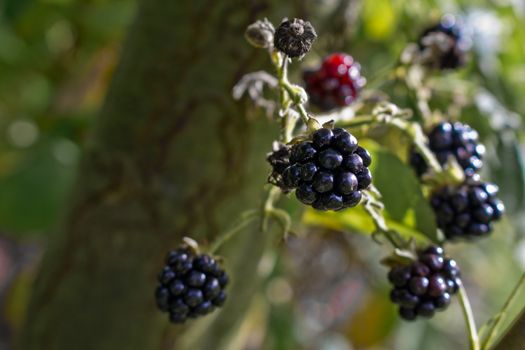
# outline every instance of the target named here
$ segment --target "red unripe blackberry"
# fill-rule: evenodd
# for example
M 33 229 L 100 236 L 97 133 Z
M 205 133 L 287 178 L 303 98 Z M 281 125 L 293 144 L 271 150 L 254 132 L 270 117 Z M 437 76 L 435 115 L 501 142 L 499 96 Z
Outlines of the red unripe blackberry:
M 441 311 L 447 308 L 450 303 L 451 296 L 457 292 L 461 283 L 459 278 L 460 272 L 454 260 L 445 257 L 443 249 L 437 246 L 431 246 L 418 252 L 418 259 L 411 264 L 394 266 L 389 272 L 388 277 L 389 281 L 393 284 L 393 288 L 390 294 L 391 301 L 400 306 L 399 313 L 402 318 L 410 321 L 415 320 L 418 316 L 429 318 L 433 316 L 436 311 Z
M 326 57 L 323 61 L 320 67 L 316 70 L 308 70 L 304 72 L 303 77 L 306 84 L 306 90 L 309 95 L 311 103 L 324 111 L 327 111 L 339 107 L 347 106 L 354 102 L 358 96 L 360 91 L 366 83 L 366 79 L 362 77 L 360 71 L 361 67 L 350 55 L 342 53 L 335 53 Z
M 166 263 L 159 276 L 159 285 L 155 292 L 156 304 L 161 311 L 169 313 L 169 318 L 172 323 L 183 323 L 189 318 L 193 318 L 205 315 L 213 311 L 215 307 L 222 306 L 226 298 L 224 290 L 228 282 L 228 277 L 225 272 L 213 258 L 206 254 L 197 255 L 187 247 L 182 247 L 169 253 L 166 259 Z

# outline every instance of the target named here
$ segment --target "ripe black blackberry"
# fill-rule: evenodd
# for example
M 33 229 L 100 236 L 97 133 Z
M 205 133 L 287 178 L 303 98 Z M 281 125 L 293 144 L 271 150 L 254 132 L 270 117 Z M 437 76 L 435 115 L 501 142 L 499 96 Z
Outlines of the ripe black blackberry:
M 447 239 L 468 238 L 474 238 L 487 235 L 492 231 L 492 222 L 500 219 L 505 210 L 503 202 L 497 198 L 498 187 L 490 183 L 481 182 L 476 179 L 469 179 L 461 185 L 457 186 L 450 185 L 439 189 L 432 194 L 430 202 L 435 212 L 438 226 L 444 233 Z
M 462 28 L 453 17 L 444 17 L 442 21 L 424 30 L 418 41 L 419 51 L 419 58 L 421 63 L 428 67 L 440 69 L 455 69 L 464 65 L 466 61 L 467 55 L 470 45 L 466 39 Z
M 372 177 L 368 167 L 371 162 L 370 154 L 363 148 L 359 146 L 356 138 L 345 130 L 340 128 L 333 129 L 321 128 L 313 133 L 311 140 L 300 142 L 291 147 L 289 158 L 289 163 L 279 175 L 281 187 L 285 192 L 296 188 L 296 197 L 303 203 L 309 205 L 318 210 L 339 210 L 357 205 L 362 197 L 361 190 L 368 188 L 371 183 Z
M 442 166 L 445 165 L 450 157 L 454 157 L 458 163 L 464 169 L 466 177 L 471 177 L 482 167 L 483 163 L 482 159 L 485 152 L 485 148 L 482 144 L 478 143 L 478 133 L 468 125 L 457 122 L 453 123 L 447 122 L 441 122 L 433 127 L 427 135 L 429 142 L 428 146 L 435 155 L 438 161 Z M 427 171 L 427 165 L 421 154 L 411 150 L 410 163 L 420 177 Z
M 361 68 L 359 63 L 354 60 L 352 56 L 342 53 L 335 53 L 326 57 L 319 68 L 315 70 L 306 70 L 303 74 L 303 79 L 306 84 L 306 90 L 310 97 L 310 102 L 321 110 L 326 111 L 339 107 L 347 106 L 353 103 L 358 97 L 362 88 L 366 85 L 366 80 L 361 74 Z
M 225 303 L 226 295 L 224 289 L 228 282 L 228 276 L 213 258 L 206 254 L 197 255 L 187 247 L 182 247 L 169 253 L 166 259 L 166 263 L 158 277 L 160 285 L 156 289 L 155 294 L 156 304 L 161 311 L 169 313 L 171 323 L 184 323 L 187 319 L 206 315 Z
M 442 311 L 446 309 L 450 303 L 452 295 L 456 294 L 461 284 L 460 275 L 460 271 L 455 261 L 444 256 L 444 252 L 442 248 L 437 246 L 430 246 L 418 253 L 418 260 L 408 265 L 401 265 L 393 267 L 388 274 L 388 278 L 394 287 L 390 294 L 391 301 L 400 306 L 399 313 L 402 318 L 409 321 L 415 320 L 418 316 L 429 318 L 433 316 L 436 311 Z

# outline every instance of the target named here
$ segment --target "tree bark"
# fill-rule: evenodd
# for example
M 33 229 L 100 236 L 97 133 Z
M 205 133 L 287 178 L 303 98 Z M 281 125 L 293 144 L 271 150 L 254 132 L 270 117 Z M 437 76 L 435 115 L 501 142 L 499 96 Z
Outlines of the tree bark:
M 157 275 L 166 252 L 180 243 L 183 236 L 187 235 L 205 242 L 228 228 L 242 211 L 260 207 L 268 168 L 263 159 L 278 131 L 274 124 L 263 118 L 249 120 L 242 104 L 233 102 L 230 96 L 232 85 L 245 73 L 262 67 L 266 59 L 265 54 L 249 47 L 243 40 L 244 29 L 253 20 L 266 16 L 275 21 L 285 15 L 293 15 L 284 4 L 275 0 L 233 1 L 192 0 L 188 1 L 143 0 L 124 46 L 121 61 L 85 152 L 69 209 L 62 226 L 51 239 L 33 290 L 26 324 L 17 344 L 20 349 L 98 349 L 148 349 L 171 348 L 173 341 L 169 334 L 185 332 L 199 324 L 206 324 L 208 339 L 200 344 L 216 344 L 218 349 L 242 317 L 256 286 L 256 267 L 270 236 L 261 234 L 255 225 L 239 235 L 228 249 L 226 264 L 233 278 L 229 301 L 221 313 L 182 327 L 168 326 L 167 317 L 156 310 L 153 295 Z

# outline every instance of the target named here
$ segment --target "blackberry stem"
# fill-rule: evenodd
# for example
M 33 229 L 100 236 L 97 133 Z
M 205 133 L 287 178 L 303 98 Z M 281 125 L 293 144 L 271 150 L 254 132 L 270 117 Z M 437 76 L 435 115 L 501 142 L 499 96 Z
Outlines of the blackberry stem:
M 249 210 L 241 214 L 241 218 L 239 219 L 237 224 L 229 230 L 218 235 L 211 245 L 208 251 L 209 254 L 213 254 L 219 250 L 222 245 L 228 241 L 247 226 L 259 216 L 257 210 Z
M 475 321 L 469 299 L 465 289 L 462 284 L 459 288 L 458 299 L 460 303 L 465 321 L 467 328 L 469 339 L 469 350 L 481 350 L 478 334 Z
M 494 341 L 499 329 L 503 320 L 503 315 L 508 312 L 509 309 L 518 296 L 521 288 L 525 286 L 525 273 L 524 273 L 506 301 L 501 310 L 494 318 L 494 322 L 490 329 L 488 334 L 485 338 L 481 345 L 481 350 L 488 350 Z
M 391 243 L 394 248 L 403 249 L 403 243 L 398 242 L 396 235 L 394 235 L 392 230 L 388 228 L 388 226 L 382 213 L 383 205 L 380 201 L 373 197 L 370 193 L 363 191 L 364 201 L 362 205 L 365 210 L 372 220 L 376 228 L 376 232 L 382 234 Z

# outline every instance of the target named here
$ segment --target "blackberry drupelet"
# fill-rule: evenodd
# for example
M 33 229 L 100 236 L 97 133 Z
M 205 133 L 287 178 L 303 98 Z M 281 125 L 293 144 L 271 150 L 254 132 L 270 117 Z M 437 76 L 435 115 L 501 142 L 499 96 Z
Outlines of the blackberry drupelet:
M 468 179 L 462 185 L 456 186 L 450 185 L 439 189 L 434 192 L 431 197 L 430 202 L 435 212 L 438 226 L 444 233 L 447 238 L 451 240 L 461 238 L 475 238 L 488 235 L 492 230 L 492 222 L 500 219 L 504 212 L 505 208 L 503 202 L 497 198 L 498 187 L 494 184 L 482 182 L 472 179 Z
M 359 63 L 355 62 L 351 56 L 343 53 L 336 53 L 330 55 L 324 59 L 321 66 L 316 70 L 304 71 L 303 78 L 306 84 L 306 90 L 309 94 L 311 103 L 325 111 L 349 105 L 358 97 L 360 91 L 366 82 L 365 78 L 361 76 Z
M 482 167 L 483 163 L 482 159 L 485 152 L 485 148 L 482 144 L 478 143 L 478 133 L 468 125 L 457 122 L 453 123 L 447 122 L 441 122 L 433 127 L 427 135 L 429 142 L 428 147 L 435 155 L 438 161 L 442 166 L 445 165 L 450 157 L 454 157 L 458 163 L 464 170 L 466 176 L 471 177 Z M 410 157 L 410 163 L 415 170 L 418 176 L 422 176 L 427 170 L 427 165 L 424 159 L 419 153 L 412 151 Z
M 274 142 L 273 151 L 267 154 L 267 162 L 272 166 L 272 171 L 268 179 L 268 182 L 281 188 L 283 192 L 288 193 L 291 189 L 285 186 L 282 175 L 284 171 L 290 164 L 290 146 L 285 145 L 281 143 Z
M 228 276 L 213 258 L 206 254 L 197 255 L 187 247 L 182 247 L 169 253 L 166 259 L 166 263 L 161 272 L 158 279 L 160 283 L 155 292 L 156 305 L 161 311 L 169 313 L 171 323 L 183 323 L 189 318 L 194 318 L 206 315 L 218 307 L 222 306 L 226 298 L 225 288 L 228 282 Z
M 363 148 L 359 146 L 356 138 L 345 130 L 340 128 L 333 129 L 321 128 L 312 134 L 311 140 L 299 142 L 291 147 L 288 166 L 275 177 L 275 166 L 270 179 L 278 177 L 278 181 L 273 182 L 286 191 L 296 189 L 296 197 L 303 203 L 309 205 L 318 210 L 339 210 L 355 206 L 359 203 L 362 197 L 361 190 L 368 188 L 371 183 L 372 177 L 368 167 L 371 162 L 370 154 Z
M 421 63 L 428 67 L 439 69 L 457 69 L 465 64 L 468 52 L 470 48 L 469 42 L 465 38 L 462 27 L 457 23 L 455 19 L 447 18 L 443 18 L 445 19 L 423 31 L 418 41 Z
M 418 316 L 426 318 L 432 317 L 436 311 L 442 311 L 446 309 L 450 303 L 452 295 L 456 294 L 461 284 L 459 269 L 455 261 L 444 256 L 444 252 L 442 248 L 437 246 L 430 246 L 418 253 L 418 260 L 408 265 L 401 265 L 393 267 L 388 274 L 388 278 L 393 286 L 390 296 L 391 300 L 399 306 L 399 313 L 402 318 L 409 321 L 415 320 Z

